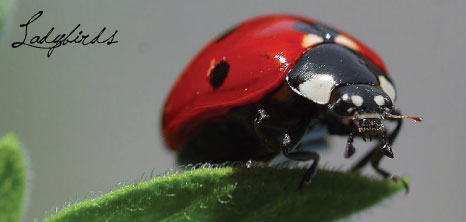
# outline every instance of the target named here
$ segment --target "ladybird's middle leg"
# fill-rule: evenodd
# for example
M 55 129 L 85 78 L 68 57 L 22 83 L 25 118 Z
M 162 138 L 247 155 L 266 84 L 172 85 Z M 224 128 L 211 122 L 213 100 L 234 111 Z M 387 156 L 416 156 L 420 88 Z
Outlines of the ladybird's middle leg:
M 277 143 L 276 139 L 274 137 L 272 132 L 275 127 L 276 128 L 271 122 L 273 122 L 273 119 L 271 118 L 269 113 L 264 109 L 258 109 L 254 119 L 253 125 L 256 136 L 257 136 L 262 144 L 266 147 L 273 152 L 274 151 L 276 151 Z
M 280 147 L 285 157 L 292 160 L 299 161 L 306 161 L 313 160 L 311 167 L 306 171 L 301 180 L 298 187 L 298 190 L 301 190 L 305 183 L 311 182 L 313 176 L 316 176 L 317 168 L 320 157 L 318 153 L 311 151 L 295 150 L 295 149 L 305 134 L 310 125 L 311 119 L 308 117 L 303 117 L 300 119 L 298 119 L 291 124 L 287 131 L 281 140 Z
M 294 150 L 297 146 L 305 134 L 311 122 L 311 117 L 306 115 L 296 116 L 289 116 L 293 119 L 287 119 L 288 124 L 284 124 L 271 116 L 265 109 L 258 109 L 254 122 L 254 126 L 256 133 L 264 145 L 268 146 L 272 150 L 281 150 L 285 157 L 292 160 L 301 161 L 306 161 L 313 160 L 311 167 L 307 170 L 299 184 L 299 189 L 301 189 L 305 182 L 310 182 L 312 178 L 316 173 L 319 156 L 317 153 L 310 151 L 302 151 Z M 281 134 L 277 134 L 277 132 L 282 132 Z
M 306 161 L 313 160 L 313 162 L 310 168 L 306 171 L 301 180 L 298 187 L 298 191 L 302 189 L 305 183 L 310 183 L 312 179 L 316 174 L 317 170 L 317 167 L 320 157 L 318 153 L 311 151 L 291 151 L 290 153 L 290 150 L 286 144 L 288 139 L 290 138 L 286 138 L 290 135 L 286 134 L 285 135 L 283 141 L 284 144 L 282 146 L 282 151 L 285 157 L 292 160 L 301 161 Z
M 275 113 L 270 112 L 265 109 L 258 109 L 254 119 L 253 127 L 256 135 L 259 139 L 262 144 L 268 148 L 271 152 L 275 152 L 279 153 L 281 150 L 281 145 L 284 133 L 288 133 L 291 139 L 289 147 L 295 148 L 301 140 L 306 132 L 310 122 L 310 117 L 303 115 L 274 115 Z

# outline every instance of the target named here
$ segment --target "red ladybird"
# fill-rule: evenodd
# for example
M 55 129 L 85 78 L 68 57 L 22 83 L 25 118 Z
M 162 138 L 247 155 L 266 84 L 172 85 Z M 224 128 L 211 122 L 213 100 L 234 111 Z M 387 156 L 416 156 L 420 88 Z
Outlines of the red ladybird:
M 372 159 L 372 166 L 384 177 L 398 178 L 377 166 L 384 154 L 393 159 L 392 150 L 390 146 L 400 129 L 403 117 L 393 106 L 396 96 L 395 88 L 381 59 L 369 48 L 351 36 L 318 22 L 306 18 L 284 15 L 271 15 L 248 20 L 209 43 L 192 61 L 177 80 L 165 104 L 162 123 L 164 137 L 170 148 L 179 152 L 179 162 L 186 163 L 261 160 L 269 160 L 281 152 L 289 159 L 301 161 L 314 160 L 312 165 L 301 181 L 300 187 L 315 174 L 319 156 L 316 152 L 295 149 L 308 130 L 320 125 L 326 126 L 330 134 L 349 135 L 345 156 L 350 157 L 355 150 L 352 144 L 354 136 L 370 137 L 375 136 L 382 142 L 352 169 L 357 171 Z M 383 119 L 396 120 L 398 124 L 391 133 L 387 133 L 383 124 Z

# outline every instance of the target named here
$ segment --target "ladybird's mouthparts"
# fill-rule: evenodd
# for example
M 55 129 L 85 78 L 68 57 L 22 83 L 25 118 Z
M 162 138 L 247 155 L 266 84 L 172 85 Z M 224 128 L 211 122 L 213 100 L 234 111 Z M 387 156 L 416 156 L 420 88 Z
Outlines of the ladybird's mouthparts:
M 353 116 L 353 121 L 359 134 L 360 134 L 363 140 L 366 141 L 366 135 L 372 142 L 372 137 L 375 136 L 381 140 L 381 150 L 384 155 L 390 158 L 394 157 L 391 147 L 386 138 L 385 132 L 385 128 L 383 123 L 384 117 L 383 115 L 376 113 L 369 113 L 367 114 L 357 114 Z M 354 152 L 354 149 L 349 142 L 346 149 Z M 352 134 L 350 134 L 350 139 L 352 143 Z
M 355 114 L 352 119 L 356 126 L 359 133 L 363 135 L 371 136 L 383 134 L 384 132 L 384 126 L 382 122 L 385 119 L 410 119 L 416 122 L 421 122 L 423 119 L 420 117 L 397 115 L 387 113 L 383 114 L 373 113 L 365 113 L 363 114 Z
M 365 114 L 361 115 L 357 115 L 357 117 L 353 120 L 356 126 L 359 133 L 364 136 L 379 136 L 379 137 L 384 134 L 384 130 L 385 128 L 383 122 L 382 123 L 383 118 L 378 114 Z
M 393 152 L 385 134 L 385 128 L 383 122 L 384 119 L 410 119 L 415 122 L 419 122 L 423 120 L 421 117 L 417 117 L 397 115 L 385 113 L 384 114 L 372 113 L 366 113 L 362 114 L 357 114 L 353 115 L 352 119 L 355 126 L 357 130 L 362 137 L 364 141 L 366 141 L 365 137 L 368 136 L 372 141 L 372 136 L 378 137 L 381 141 L 381 150 L 384 155 L 390 158 L 394 158 Z M 351 156 L 354 151 L 354 147 L 352 146 L 353 136 L 352 132 L 348 140 L 347 149 L 347 157 Z

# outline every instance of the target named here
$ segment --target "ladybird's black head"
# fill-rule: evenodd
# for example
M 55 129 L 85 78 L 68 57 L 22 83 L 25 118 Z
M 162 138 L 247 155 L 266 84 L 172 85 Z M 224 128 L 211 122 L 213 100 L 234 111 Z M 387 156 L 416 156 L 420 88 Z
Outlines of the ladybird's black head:
M 354 84 L 356 85 L 337 86 L 332 92 L 329 104 L 331 110 L 342 116 L 347 116 L 367 114 L 377 114 L 390 113 L 393 108 L 393 103 L 388 95 L 381 89 L 375 86 L 362 84 Z
M 384 131 L 384 126 L 382 121 L 388 113 L 391 113 L 393 109 L 393 103 L 388 95 L 381 89 L 375 86 L 362 84 L 356 84 L 352 85 L 345 85 L 336 87 L 333 91 L 330 99 L 329 106 L 330 110 L 340 117 L 351 117 L 359 133 L 370 136 L 375 135 L 382 135 Z

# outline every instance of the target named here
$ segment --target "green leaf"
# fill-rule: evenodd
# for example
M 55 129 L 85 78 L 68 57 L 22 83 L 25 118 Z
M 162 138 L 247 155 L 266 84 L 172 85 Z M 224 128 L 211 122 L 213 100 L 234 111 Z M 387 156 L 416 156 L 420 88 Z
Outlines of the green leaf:
M 21 151 L 16 138 L 13 134 L 8 134 L 0 140 L 0 221 L 5 222 L 13 222 L 20 221 L 21 215 L 21 209 L 25 185 L 25 177 L 24 168 Z
M 68 208 L 45 220 L 49 222 L 138 221 L 136 222 L 155 221 L 255 221 L 329 221 L 345 217 L 373 205 L 397 192 L 404 190 L 403 186 L 399 183 L 371 179 L 355 174 L 323 170 L 319 170 L 317 175 L 310 184 L 304 187 L 302 191 L 297 191 L 298 184 L 305 170 L 267 167 L 239 168 L 223 167 L 221 168 L 201 169 L 193 170 L 178 174 L 156 178 L 136 185 L 126 187 L 109 193 L 95 200 L 89 200 Z
M 2 34 L 4 24 L 9 12 L 12 5 L 12 0 L 0 0 L 0 34 Z

